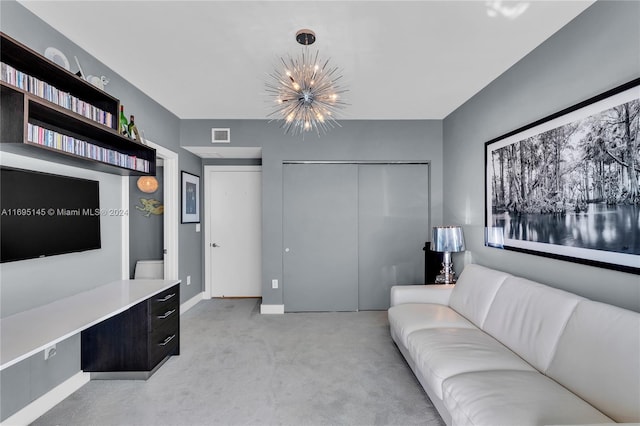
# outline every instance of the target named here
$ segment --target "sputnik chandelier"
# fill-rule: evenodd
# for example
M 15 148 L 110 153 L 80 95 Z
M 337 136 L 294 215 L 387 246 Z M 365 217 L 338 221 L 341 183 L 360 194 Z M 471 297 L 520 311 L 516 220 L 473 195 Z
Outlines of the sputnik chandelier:
M 301 56 L 294 59 L 290 57 L 286 60 L 280 57 L 282 68 L 278 68 L 270 75 L 271 79 L 266 84 L 267 92 L 275 98 L 275 108 L 268 116 L 276 120 L 283 120 L 281 125 L 285 134 L 302 135 L 306 132 L 314 131 L 319 135 L 339 125 L 335 118 L 335 114 L 346 105 L 340 97 L 346 90 L 337 83 L 342 77 L 338 68 L 329 66 L 329 59 L 323 62 L 319 57 L 319 53 L 311 54 L 308 46 L 315 42 L 315 32 L 304 28 L 296 33 L 296 41 L 304 46 Z

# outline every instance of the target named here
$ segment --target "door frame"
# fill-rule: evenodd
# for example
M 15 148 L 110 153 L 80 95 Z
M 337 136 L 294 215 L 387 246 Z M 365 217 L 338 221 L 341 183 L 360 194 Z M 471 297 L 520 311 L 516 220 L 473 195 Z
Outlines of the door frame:
M 179 197 L 178 161 L 179 157 L 177 153 L 146 139 L 144 143 L 156 150 L 156 156 L 163 159 L 163 196 L 164 200 L 163 225 L 164 236 L 163 247 L 166 251 L 163 257 L 164 263 L 164 279 L 178 279 L 179 271 L 178 215 Z M 130 264 L 129 253 L 129 217 L 124 215 L 122 223 L 122 279 L 129 279 Z M 122 205 L 128 208 L 129 204 L 129 177 L 125 176 L 122 180 Z
M 205 270 L 204 283 L 205 281 L 204 292 L 204 299 L 212 299 L 212 285 L 211 281 L 213 276 L 211 259 L 212 251 L 211 243 L 213 240 L 211 233 L 212 228 L 211 217 L 212 210 L 211 197 L 207 195 L 208 188 L 213 187 L 213 176 L 212 172 L 262 172 L 262 166 L 245 166 L 231 165 L 227 166 L 211 165 L 204 165 L 204 186 L 205 190 L 204 203 L 204 216 L 205 238 L 204 242 Z

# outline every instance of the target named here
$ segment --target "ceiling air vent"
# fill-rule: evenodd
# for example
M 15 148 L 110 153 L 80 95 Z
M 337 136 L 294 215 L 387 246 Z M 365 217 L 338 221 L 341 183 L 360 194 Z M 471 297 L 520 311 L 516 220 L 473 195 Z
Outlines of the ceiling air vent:
M 230 143 L 230 128 L 212 128 L 212 143 Z

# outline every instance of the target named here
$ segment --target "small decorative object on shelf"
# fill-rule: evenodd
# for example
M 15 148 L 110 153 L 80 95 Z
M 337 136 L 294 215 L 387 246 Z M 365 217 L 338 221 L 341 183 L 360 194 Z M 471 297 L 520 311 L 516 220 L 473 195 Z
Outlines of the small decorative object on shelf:
M 69 71 L 70 69 L 70 65 L 69 61 L 66 56 L 58 49 L 54 47 L 49 47 L 45 49 L 44 55 L 47 59 Z
M 123 136 L 130 137 L 129 128 L 129 124 L 125 114 L 124 113 L 124 106 L 120 104 L 120 114 L 119 118 L 120 126 L 120 132 Z
M 99 89 L 104 90 L 105 86 L 110 82 L 104 75 L 99 77 L 91 75 L 85 76 L 84 72 L 77 57 L 74 56 L 77 66 L 79 70 L 76 75 L 85 80 Z
M 109 83 L 109 80 L 104 76 L 99 76 L 101 77 L 90 75 L 87 77 L 87 81 L 98 88 L 102 90 L 104 90 L 105 86 Z
M 138 142 L 142 142 L 141 139 L 140 135 L 134 121 L 134 115 L 130 115 L 130 121 L 129 119 L 128 129 L 130 137 Z

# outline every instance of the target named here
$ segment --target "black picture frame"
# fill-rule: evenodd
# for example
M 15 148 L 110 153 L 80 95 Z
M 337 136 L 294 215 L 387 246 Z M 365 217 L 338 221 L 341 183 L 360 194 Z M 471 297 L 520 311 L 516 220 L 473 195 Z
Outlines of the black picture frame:
M 181 223 L 200 223 L 200 177 L 184 171 L 181 171 Z
M 636 274 L 640 274 L 640 171 L 640 82 L 639 78 L 491 140 L 485 143 L 485 245 Z

